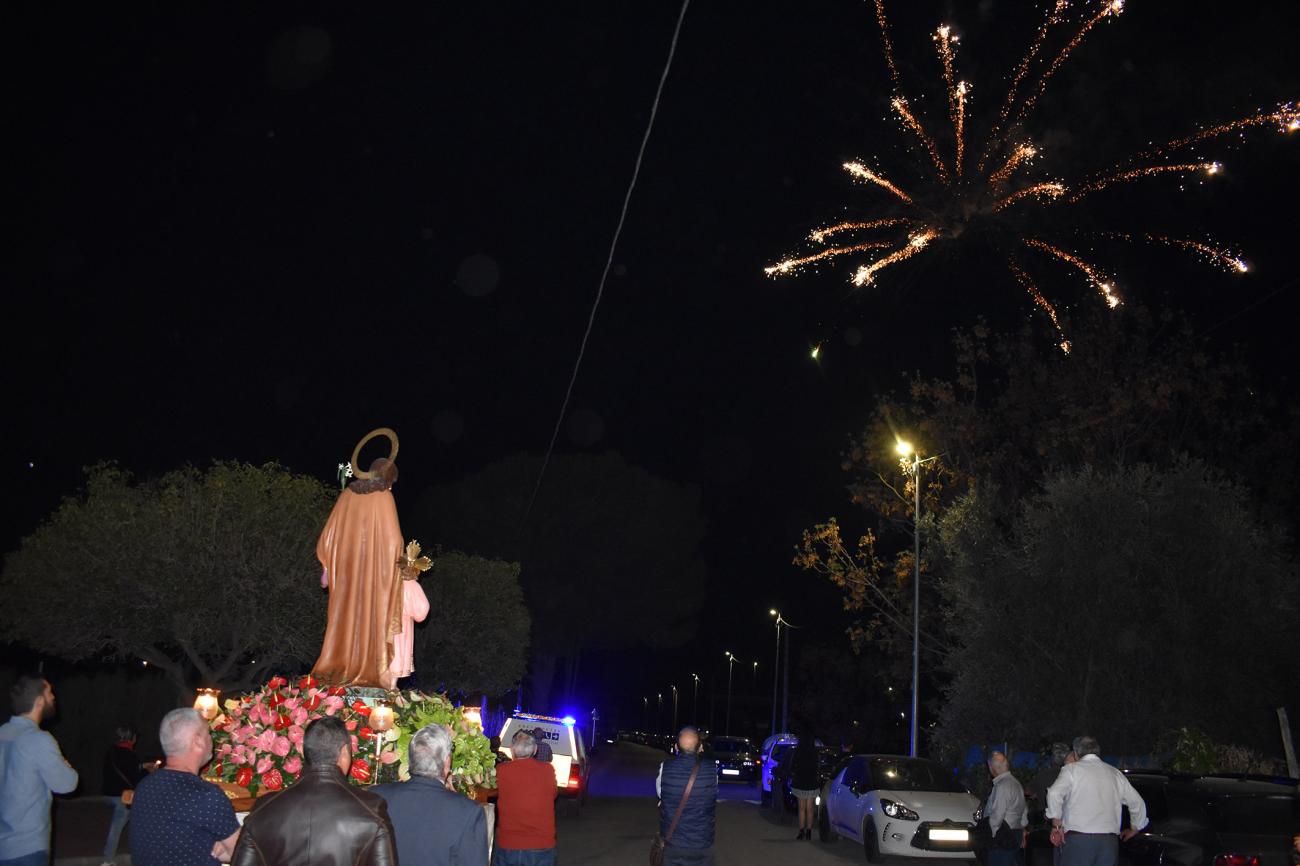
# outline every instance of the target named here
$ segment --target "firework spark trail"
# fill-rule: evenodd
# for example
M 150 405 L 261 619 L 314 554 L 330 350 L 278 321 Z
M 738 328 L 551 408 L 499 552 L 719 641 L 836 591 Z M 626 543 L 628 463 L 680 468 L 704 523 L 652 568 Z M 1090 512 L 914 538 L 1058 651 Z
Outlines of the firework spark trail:
M 1045 90 L 1050 80 L 1092 29 L 1105 18 L 1120 14 L 1123 10 L 1125 0 L 1103 0 L 1100 10 L 1086 22 L 1061 52 L 1057 56 L 1040 79 L 1032 94 L 1023 102 L 1017 112 L 1013 123 L 1017 123 L 1028 116 Z
M 954 59 L 953 44 L 958 41 L 957 37 L 951 35 L 949 25 L 942 25 L 936 31 L 932 37 L 935 43 L 937 52 L 942 64 L 943 76 L 948 98 L 950 112 L 955 126 L 956 109 Z
M 845 247 L 829 249 L 806 257 L 784 260 L 764 269 L 764 273 L 770 276 L 789 273 L 793 270 L 802 266 L 848 253 L 893 247 L 895 243 L 891 241 L 871 241 Z
M 949 173 L 933 139 L 925 132 L 924 128 L 910 110 L 906 101 L 903 97 L 895 97 L 891 104 L 898 113 L 906 127 L 912 130 L 919 138 L 929 153 L 940 181 L 945 185 L 949 183 Z
M 910 236 L 907 245 L 882 258 L 871 264 L 859 268 L 852 279 L 853 284 L 858 287 L 873 283 L 875 273 L 891 265 L 911 257 L 921 252 L 930 241 L 938 237 L 938 233 L 931 229 L 925 229 Z
M 993 204 L 991 210 L 995 212 L 999 212 L 1014 203 L 1027 197 L 1033 196 L 1045 198 L 1059 198 L 1067 192 L 1065 186 L 1057 182 L 1044 182 L 1024 188 L 1004 198 Z
M 876 15 L 881 34 L 884 56 L 890 74 L 892 85 L 892 92 L 896 95 L 901 92 L 899 72 L 895 61 L 892 42 L 889 35 L 888 22 L 884 7 L 884 0 L 875 0 Z
M 1014 151 L 1003 166 L 989 176 L 988 182 L 990 187 L 995 190 L 1001 187 L 1020 164 L 1025 161 L 1034 157 L 1037 153 L 1037 149 L 1031 145 L 1022 144 Z
M 1221 136 L 1236 131 L 1262 125 L 1276 124 L 1279 132 L 1288 133 L 1300 130 L 1300 110 L 1292 103 L 1283 103 L 1276 110 L 1239 119 L 1207 128 L 1189 136 L 1173 140 L 1154 148 L 1134 155 L 1128 162 L 1133 162 L 1166 156 L 1170 152 L 1194 143 Z
M 891 192 L 904 202 L 911 205 L 913 201 L 909 195 L 885 178 L 867 168 L 859 162 L 844 163 L 843 168 L 855 177 L 877 185 Z
M 1026 272 L 1013 259 L 1008 259 L 1006 264 L 1025 290 L 1033 299 L 1037 305 L 1046 312 L 1061 338 L 1059 346 L 1066 355 L 1071 351 L 1071 342 L 1066 338 L 1055 308 L 1040 291 Z
M 971 86 L 965 80 L 957 83 L 956 91 L 957 107 L 956 105 L 955 128 L 956 147 L 955 156 L 955 168 L 957 175 L 961 175 L 963 171 L 964 155 L 964 138 L 965 100 Z
M 884 218 L 866 222 L 845 222 L 814 231 L 810 234 L 810 240 L 822 244 L 828 236 L 846 231 L 867 230 L 905 224 L 911 224 L 917 221 L 906 218 Z
M 1044 252 L 1070 264 L 1085 274 L 1103 296 L 1106 302 L 1113 309 L 1121 303 L 1120 299 L 1114 292 L 1114 285 L 1105 279 L 1092 265 L 1075 255 L 1056 246 L 1036 238 L 1021 238 L 1026 245 Z
M 1145 241 L 1151 243 L 1159 243 L 1173 246 L 1196 253 L 1215 265 L 1229 272 L 1244 273 L 1250 271 L 1247 263 L 1228 249 L 1223 247 L 1216 247 L 1195 240 L 1143 233 L 1139 235 L 1122 232 L 1100 232 L 1099 236 L 1131 242 Z
M 1040 50 L 1050 29 L 1061 21 L 1065 12 L 1069 6 L 1068 0 L 1057 0 L 1052 10 L 1044 21 L 1030 47 L 1014 74 L 1005 100 L 999 112 L 998 118 L 992 128 L 986 145 L 976 170 L 982 172 L 996 145 L 1001 127 L 1006 124 L 1021 84 L 1031 65 Z
M 1067 201 L 1071 204 L 1076 203 L 1084 197 L 1114 184 L 1147 178 L 1167 173 L 1183 173 L 1200 170 L 1206 171 L 1210 176 L 1221 172 L 1222 164 L 1215 162 L 1198 162 L 1156 166 L 1148 166 L 1117 173 L 1093 180 L 1080 187 Z

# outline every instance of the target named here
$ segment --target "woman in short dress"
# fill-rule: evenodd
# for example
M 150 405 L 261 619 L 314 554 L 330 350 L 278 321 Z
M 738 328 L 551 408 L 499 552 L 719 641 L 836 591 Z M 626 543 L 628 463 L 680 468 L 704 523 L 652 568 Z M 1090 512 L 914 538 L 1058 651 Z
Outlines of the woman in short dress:
M 819 756 L 816 746 L 816 738 L 804 731 L 794 749 L 791 762 L 791 787 L 798 804 L 799 832 L 797 839 L 811 840 L 815 809 L 815 801 L 820 792 Z

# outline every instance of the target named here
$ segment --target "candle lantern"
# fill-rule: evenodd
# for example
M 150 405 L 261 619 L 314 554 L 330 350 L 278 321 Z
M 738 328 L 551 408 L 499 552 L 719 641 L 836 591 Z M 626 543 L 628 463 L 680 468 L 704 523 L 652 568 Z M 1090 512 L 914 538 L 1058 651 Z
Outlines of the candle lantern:
M 479 707 L 471 706 L 467 706 L 462 709 L 462 716 L 467 723 L 477 726 L 481 728 L 482 726 L 481 712 Z
M 380 757 L 381 743 L 385 733 L 393 728 L 395 724 L 395 716 L 393 708 L 383 701 L 379 701 L 372 709 L 368 718 L 369 726 L 373 732 L 375 741 L 375 750 L 374 767 L 370 777 L 372 782 L 376 781 L 381 764 Z
M 193 706 L 203 719 L 210 722 L 219 715 L 219 691 L 211 688 L 199 688 L 197 692 L 196 699 Z

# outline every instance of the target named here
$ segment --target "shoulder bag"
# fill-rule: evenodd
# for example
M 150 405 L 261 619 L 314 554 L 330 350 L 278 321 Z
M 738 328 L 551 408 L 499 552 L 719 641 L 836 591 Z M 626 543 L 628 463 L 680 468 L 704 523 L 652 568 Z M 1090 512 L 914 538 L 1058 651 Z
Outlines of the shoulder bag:
M 697 761 L 691 772 L 681 800 L 671 822 L 666 835 L 656 834 L 650 850 L 650 866 L 662 866 L 666 844 L 671 838 L 681 817 L 685 806 L 691 794 L 694 783 L 699 773 L 700 763 Z

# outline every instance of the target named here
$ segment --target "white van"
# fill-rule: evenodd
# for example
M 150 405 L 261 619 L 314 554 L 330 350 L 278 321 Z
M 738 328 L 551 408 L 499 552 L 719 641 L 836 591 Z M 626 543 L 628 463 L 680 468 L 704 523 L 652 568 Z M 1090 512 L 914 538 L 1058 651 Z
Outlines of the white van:
M 540 729 L 542 738 L 552 751 L 552 762 L 560 795 L 584 803 L 587 798 L 589 764 L 585 744 L 572 716 L 561 718 L 529 713 L 517 713 L 507 718 L 500 733 L 500 752 L 511 757 L 510 743 L 515 734 L 521 730 L 531 732 Z

